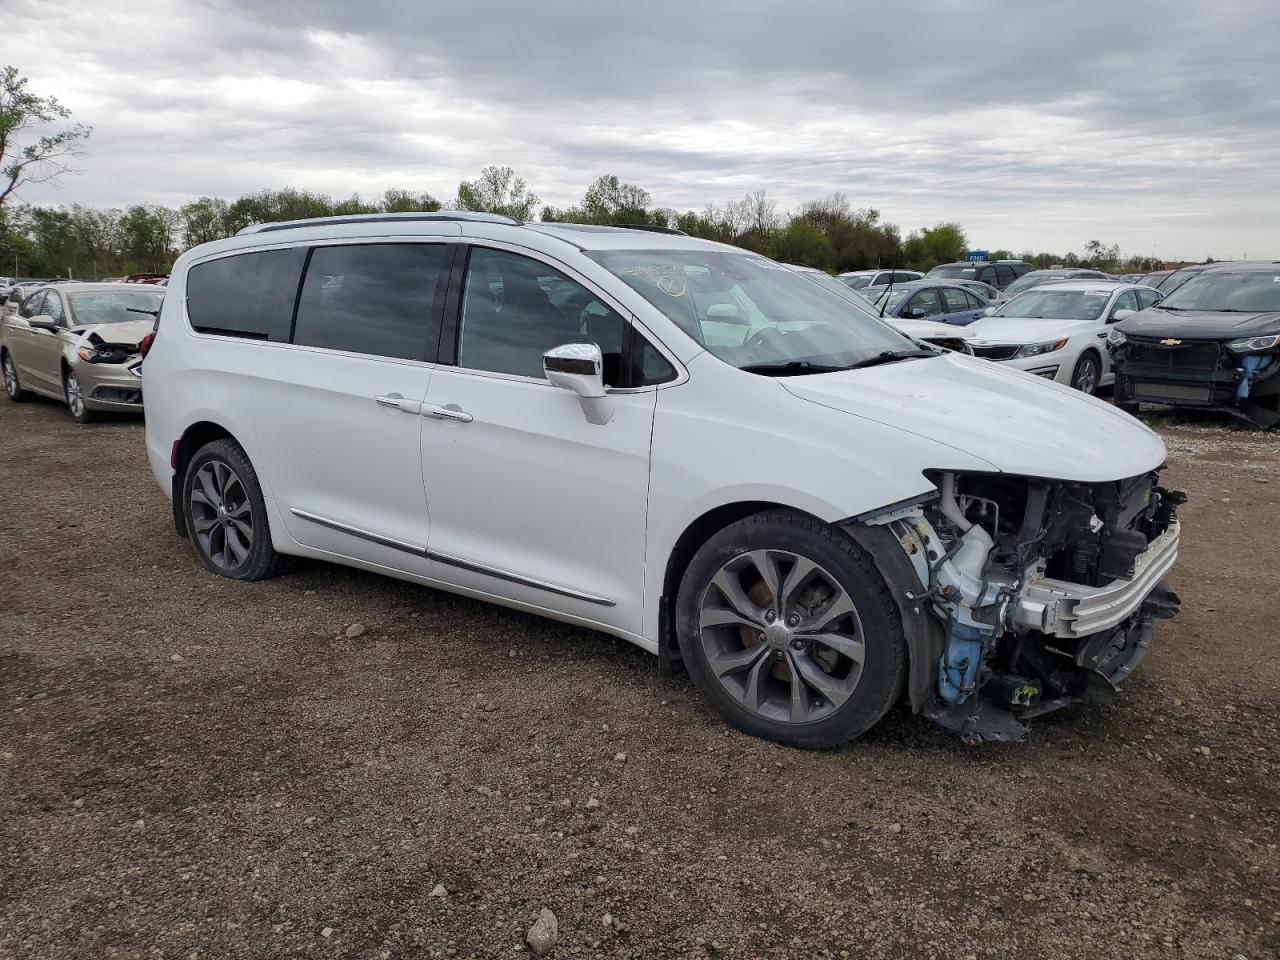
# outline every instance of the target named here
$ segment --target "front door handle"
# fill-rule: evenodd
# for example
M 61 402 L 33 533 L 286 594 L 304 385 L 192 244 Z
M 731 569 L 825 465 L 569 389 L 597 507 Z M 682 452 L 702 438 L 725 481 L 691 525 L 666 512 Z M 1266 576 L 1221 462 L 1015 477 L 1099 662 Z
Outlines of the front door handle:
M 469 423 L 473 421 L 473 416 L 467 413 L 454 404 L 446 405 L 424 404 L 421 411 L 424 416 L 430 416 L 434 418 L 451 420 L 463 423 Z
M 374 398 L 375 403 L 386 408 L 401 410 L 408 413 L 417 414 L 422 412 L 422 404 L 418 401 L 407 399 L 397 393 L 386 395 L 379 395 Z

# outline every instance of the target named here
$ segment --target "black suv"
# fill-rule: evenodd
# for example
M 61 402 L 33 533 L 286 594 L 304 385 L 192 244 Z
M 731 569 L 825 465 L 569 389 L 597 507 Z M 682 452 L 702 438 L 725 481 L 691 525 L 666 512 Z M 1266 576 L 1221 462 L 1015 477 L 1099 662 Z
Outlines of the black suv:
M 1163 301 L 1112 326 L 1107 339 L 1116 370 L 1115 401 L 1132 409 L 1141 401 L 1226 410 L 1264 428 L 1280 426 L 1280 261 L 1222 263 L 1192 274 Z
M 996 261 L 975 261 L 940 264 L 929 271 L 925 277 L 932 279 L 963 280 L 977 280 L 1003 290 L 1018 277 L 1033 270 L 1032 265 L 1020 260 L 998 260 Z

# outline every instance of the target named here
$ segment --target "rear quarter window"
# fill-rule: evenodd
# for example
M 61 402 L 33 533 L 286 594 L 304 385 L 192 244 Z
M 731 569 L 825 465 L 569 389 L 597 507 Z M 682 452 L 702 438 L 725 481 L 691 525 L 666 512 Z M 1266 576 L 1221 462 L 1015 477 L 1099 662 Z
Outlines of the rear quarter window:
M 233 255 L 197 264 L 189 269 L 186 282 L 186 306 L 192 328 L 199 332 L 283 341 L 289 340 L 292 315 L 306 252 L 304 247 Z

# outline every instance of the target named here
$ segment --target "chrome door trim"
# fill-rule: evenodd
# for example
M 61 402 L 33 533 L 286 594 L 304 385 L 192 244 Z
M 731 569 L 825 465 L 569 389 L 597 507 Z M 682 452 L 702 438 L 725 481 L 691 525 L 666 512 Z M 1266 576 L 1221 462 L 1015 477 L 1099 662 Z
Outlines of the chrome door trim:
M 300 518 L 349 535 L 450 566 L 563 596 L 607 607 L 616 606 L 615 601 L 577 590 L 572 588 L 430 550 L 425 547 L 372 532 L 297 508 L 290 508 L 292 514 Z
M 429 559 L 451 566 L 564 596 L 610 607 L 617 605 L 614 601 L 560 585 L 503 570 L 434 551 L 428 551 Z
M 425 547 L 372 532 L 297 508 L 291 508 L 291 512 L 296 516 L 307 521 L 375 543 L 422 557 L 427 557 L 427 551 Z

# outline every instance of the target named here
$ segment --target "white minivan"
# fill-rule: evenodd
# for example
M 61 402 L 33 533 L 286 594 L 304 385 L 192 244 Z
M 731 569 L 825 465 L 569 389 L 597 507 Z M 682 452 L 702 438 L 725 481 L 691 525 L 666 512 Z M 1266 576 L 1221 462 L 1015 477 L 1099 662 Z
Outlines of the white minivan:
M 145 369 L 146 443 L 153 473 L 172 499 L 174 524 L 209 571 L 245 581 L 273 576 L 295 556 L 338 562 L 604 631 L 656 653 L 664 670 L 686 667 L 706 700 L 737 728 L 792 745 L 820 748 L 864 733 L 900 699 L 970 741 L 1020 738 L 1027 719 L 1074 701 L 1106 697 L 1149 649 L 1152 619 L 1173 614 L 1178 600 L 1161 582 L 1178 555 L 1177 494 L 1158 486 L 1165 446 L 1137 420 L 1101 402 L 1034 376 L 911 340 L 793 270 L 743 250 L 664 231 L 514 221 L 493 215 L 442 212 L 336 218 L 265 225 L 186 252 L 175 265 Z

